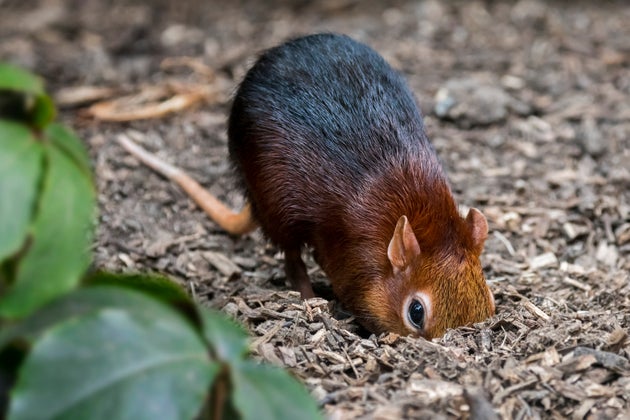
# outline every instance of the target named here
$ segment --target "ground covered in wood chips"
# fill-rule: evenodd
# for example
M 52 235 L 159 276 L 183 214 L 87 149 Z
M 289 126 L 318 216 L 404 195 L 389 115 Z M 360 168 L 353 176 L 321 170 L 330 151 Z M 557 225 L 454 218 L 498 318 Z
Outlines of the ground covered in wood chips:
M 115 270 L 164 272 L 181 282 L 200 301 L 223 310 L 243 322 L 253 335 L 252 350 L 257 357 L 288 368 L 304 381 L 329 418 L 544 418 L 630 418 L 630 23 L 630 9 L 625 2 L 459 1 L 327 1 L 194 1 L 0 0 L 0 58 L 28 67 L 44 76 L 62 107 L 61 117 L 78 131 L 91 150 L 99 191 L 100 223 L 95 251 L 97 266 Z M 453 330 L 434 342 L 390 335 L 370 336 L 351 319 L 339 317 L 326 277 L 311 260 L 308 265 L 320 297 L 304 302 L 285 285 L 281 255 L 257 232 L 237 240 L 221 232 L 180 190 L 138 163 L 117 144 L 116 137 L 123 132 L 167 161 L 186 169 L 214 193 L 237 208 L 243 200 L 234 189 L 226 156 L 225 119 L 234 88 L 259 51 L 296 35 L 323 31 L 343 32 L 374 47 L 408 79 L 421 104 L 430 136 L 446 166 L 458 204 L 479 207 L 489 219 L 491 233 L 482 260 L 497 303 L 497 315 L 482 324 Z M 179 111 L 153 119 L 116 121 L 141 117 L 141 103 L 176 96 L 184 104 Z M 126 100 L 112 111 L 109 100 Z

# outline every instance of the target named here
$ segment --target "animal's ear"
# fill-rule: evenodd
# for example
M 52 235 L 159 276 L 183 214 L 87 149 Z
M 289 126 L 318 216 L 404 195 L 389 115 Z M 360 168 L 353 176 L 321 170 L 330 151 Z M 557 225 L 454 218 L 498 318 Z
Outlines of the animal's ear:
M 467 214 L 466 221 L 470 229 L 473 241 L 474 248 L 478 255 L 482 252 L 486 238 L 487 239 L 488 234 L 488 225 L 487 221 L 485 217 L 479 210 L 475 208 L 471 208 Z
M 396 226 L 391 240 L 389 244 L 387 252 L 388 258 L 394 269 L 402 271 L 406 269 L 411 263 L 420 253 L 420 248 L 416 237 L 408 221 L 407 217 L 403 215 L 399 219 Z

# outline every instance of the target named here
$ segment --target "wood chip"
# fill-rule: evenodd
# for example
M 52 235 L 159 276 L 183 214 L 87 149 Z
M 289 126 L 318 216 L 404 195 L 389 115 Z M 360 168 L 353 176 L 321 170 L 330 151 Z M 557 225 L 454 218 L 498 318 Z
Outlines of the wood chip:
M 209 251 L 202 252 L 202 256 L 215 268 L 224 275 L 229 278 L 236 274 L 240 274 L 242 270 L 238 265 L 234 263 L 231 259 L 221 252 Z
M 575 356 L 586 355 L 593 355 L 596 359 L 597 363 L 602 365 L 604 367 L 621 374 L 623 373 L 630 374 L 630 361 L 623 357 L 612 353 L 585 347 L 577 347 L 574 351 Z
M 537 256 L 530 259 L 529 264 L 530 269 L 537 270 L 541 268 L 550 267 L 554 267 L 558 265 L 558 260 L 554 253 L 548 252 Z
M 469 390 L 468 388 L 464 388 L 464 392 L 463 394 L 466 401 L 470 407 L 470 420 L 498 420 L 498 417 L 494 410 L 493 406 L 481 391 L 477 389 L 475 390 Z
M 567 284 L 582 290 L 587 291 L 589 291 L 593 288 L 589 285 L 569 277 L 564 277 L 562 280 L 563 283 Z
M 529 300 L 525 298 L 522 302 L 523 306 L 531 313 L 536 316 L 545 321 L 549 321 L 550 317 L 543 311 L 534 304 Z

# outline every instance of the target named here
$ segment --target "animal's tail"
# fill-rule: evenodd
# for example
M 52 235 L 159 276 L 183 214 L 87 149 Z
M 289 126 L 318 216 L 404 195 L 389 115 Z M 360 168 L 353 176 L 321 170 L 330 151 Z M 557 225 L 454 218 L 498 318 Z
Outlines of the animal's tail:
M 219 226 L 232 235 L 241 235 L 249 232 L 255 229 L 257 225 L 252 216 L 251 207 L 248 202 L 239 214 L 229 208 L 206 190 L 192 178 L 182 170 L 161 160 L 131 140 L 128 136 L 121 134 L 117 139 L 120 144 L 130 153 L 158 173 L 175 182 L 183 188 L 187 193 Z

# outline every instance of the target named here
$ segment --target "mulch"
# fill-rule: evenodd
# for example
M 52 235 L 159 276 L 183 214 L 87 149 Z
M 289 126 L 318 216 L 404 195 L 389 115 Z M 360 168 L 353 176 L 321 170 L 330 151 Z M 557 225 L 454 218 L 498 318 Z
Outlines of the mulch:
M 622 1 L 574 2 L 522 0 L 518 2 L 402 1 L 386 2 L 349 0 L 313 2 L 195 1 L 168 2 L 43 0 L 24 2 L 11 0 L 0 3 L 0 58 L 31 68 L 45 77 L 62 104 L 61 117 L 78 131 L 91 151 L 99 193 L 100 220 L 94 252 L 96 266 L 117 271 L 151 271 L 169 274 L 201 302 L 222 310 L 243 322 L 252 335 L 251 350 L 255 358 L 286 367 L 301 378 L 330 418 L 550 418 L 601 419 L 630 417 L 630 30 L 630 10 Z M 323 31 L 343 32 L 371 45 L 406 76 L 424 112 L 428 133 L 446 167 L 458 204 L 482 209 L 491 227 L 482 261 L 497 304 L 497 315 L 482 323 L 448 331 L 444 337 L 430 341 L 387 334 L 371 336 L 337 306 L 327 280 L 312 258 L 307 263 L 318 297 L 304 302 L 286 286 L 281 255 L 257 231 L 237 240 L 223 233 L 175 186 L 139 164 L 115 140 L 122 132 L 171 163 L 183 168 L 215 194 L 237 209 L 243 200 L 234 186 L 227 160 L 225 120 L 233 90 L 259 51 L 295 35 Z M 93 104 L 123 99 L 122 108 L 164 100 L 182 94 L 192 103 L 149 120 L 111 121 L 94 113 Z

